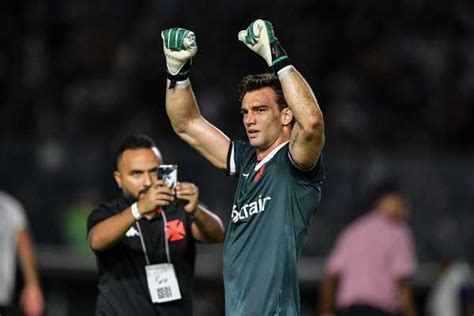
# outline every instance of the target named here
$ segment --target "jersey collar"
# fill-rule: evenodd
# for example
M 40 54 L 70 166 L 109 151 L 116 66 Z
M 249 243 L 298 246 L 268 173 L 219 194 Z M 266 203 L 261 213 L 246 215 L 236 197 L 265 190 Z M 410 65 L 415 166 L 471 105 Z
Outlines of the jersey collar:
M 282 147 L 283 147 L 290 142 L 288 141 L 286 141 L 275 148 L 263 159 L 255 166 L 254 170 L 257 171 L 266 163 L 271 160 Z

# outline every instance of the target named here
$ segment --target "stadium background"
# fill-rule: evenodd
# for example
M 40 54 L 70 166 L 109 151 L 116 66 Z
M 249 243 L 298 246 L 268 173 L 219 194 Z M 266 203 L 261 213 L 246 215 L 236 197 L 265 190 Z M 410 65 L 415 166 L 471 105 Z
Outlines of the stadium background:
M 116 144 L 126 135 L 133 132 L 146 132 L 156 140 L 167 162 L 179 164 L 181 179 L 194 182 L 201 187 L 202 200 L 228 223 L 235 182 L 214 169 L 173 134 L 164 110 L 165 64 L 158 32 L 167 27 L 180 26 L 192 29 L 197 35 L 199 50 L 194 62 L 191 78 L 204 116 L 233 138 L 244 139 L 236 87 L 240 78 L 248 73 L 267 71 L 264 62 L 237 41 L 237 33 L 256 18 L 268 19 L 295 64 L 313 87 L 325 115 L 327 141 L 324 154 L 328 178 L 325 185 L 320 209 L 313 221 L 301 262 L 301 274 L 303 315 L 314 314 L 318 284 L 323 273 L 322 265 L 341 229 L 364 210 L 366 195 L 377 182 L 392 177 L 399 179 L 411 199 L 409 224 L 413 229 L 420 266 L 414 281 L 417 301 L 421 310 L 434 277 L 434 263 L 444 256 L 459 256 L 474 263 L 474 143 L 472 135 L 474 112 L 474 5 L 467 0 L 335 1 L 215 1 L 157 0 L 153 1 L 5 0 L 0 5 L 0 97 L 0 186 L 20 198 L 27 210 L 37 245 L 41 275 L 47 298 L 47 315 L 92 315 L 96 289 L 95 263 L 85 243 L 85 218 L 92 204 L 118 194 L 112 176 Z M 218 315 L 222 314 L 221 246 L 200 247 L 197 266 L 196 315 Z

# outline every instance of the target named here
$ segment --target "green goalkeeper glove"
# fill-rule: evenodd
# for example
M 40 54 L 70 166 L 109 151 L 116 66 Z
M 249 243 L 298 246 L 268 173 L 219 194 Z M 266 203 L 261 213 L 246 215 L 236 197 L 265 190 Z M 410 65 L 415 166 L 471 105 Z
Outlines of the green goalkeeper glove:
M 163 42 L 163 48 L 166 59 L 167 69 L 167 75 L 171 82 L 170 88 L 174 87 L 177 81 L 188 79 L 191 66 L 191 59 L 196 54 L 197 50 L 196 38 L 193 32 L 183 28 L 171 28 L 162 31 L 161 35 Z
M 280 44 L 275 36 L 272 24 L 268 21 L 258 19 L 251 23 L 246 30 L 239 31 L 238 37 L 245 45 L 265 59 L 269 67 L 271 67 L 274 71 L 276 73 L 285 66 L 290 65 L 290 61 L 285 51 Z

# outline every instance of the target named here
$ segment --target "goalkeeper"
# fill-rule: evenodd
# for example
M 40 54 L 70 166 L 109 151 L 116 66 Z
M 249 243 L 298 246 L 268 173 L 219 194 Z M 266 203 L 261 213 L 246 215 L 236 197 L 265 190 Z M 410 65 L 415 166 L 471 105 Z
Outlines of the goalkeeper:
M 300 315 L 299 289 L 297 275 L 297 263 L 311 219 L 319 204 L 324 174 L 321 159 L 321 153 L 324 143 L 324 126 L 323 115 L 311 88 L 302 76 L 295 68 L 277 39 L 270 22 L 256 19 L 249 27 L 238 34 L 239 40 L 264 59 L 270 69 L 269 73 L 245 76 L 240 83 L 240 94 L 242 121 L 248 137 L 248 142 L 231 140 L 201 116 L 189 79 L 192 58 L 197 52 L 196 38 L 192 31 L 180 28 L 167 29 L 162 32 L 163 45 L 167 66 L 168 83 L 166 95 L 166 109 L 175 132 L 215 166 L 238 178 L 238 183 L 224 246 L 224 276 L 226 316 Z

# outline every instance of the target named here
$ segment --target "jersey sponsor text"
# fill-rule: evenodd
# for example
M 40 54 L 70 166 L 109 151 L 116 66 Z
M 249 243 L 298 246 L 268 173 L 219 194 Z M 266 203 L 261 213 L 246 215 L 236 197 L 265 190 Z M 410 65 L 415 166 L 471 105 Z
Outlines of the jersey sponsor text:
M 265 209 L 266 203 L 271 200 L 271 197 L 266 197 L 262 198 L 261 194 L 258 199 L 255 201 L 248 203 L 244 204 L 238 211 L 237 205 L 234 204 L 233 207 L 231 215 L 232 221 L 235 223 L 239 221 L 240 220 L 244 220 L 254 215 L 264 211 Z

